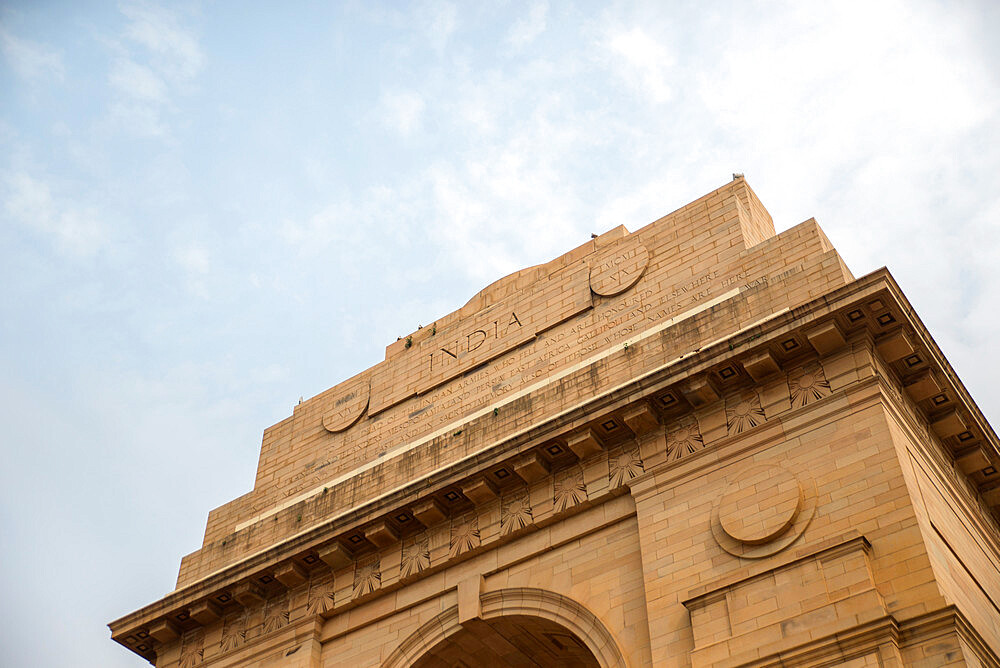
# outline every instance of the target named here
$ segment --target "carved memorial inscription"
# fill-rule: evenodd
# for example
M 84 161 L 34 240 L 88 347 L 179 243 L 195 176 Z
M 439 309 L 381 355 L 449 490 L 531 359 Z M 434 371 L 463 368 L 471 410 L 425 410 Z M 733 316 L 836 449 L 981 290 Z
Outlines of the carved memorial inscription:
M 598 256 L 591 261 L 590 286 L 594 293 L 603 296 L 615 296 L 635 285 L 641 277 L 649 262 L 648 250 L 635 238 L 629 238 L 620 241 L 602 250 Z
M 333 401 L 331 406 L 323 415 L 323 425 L 327 431 L 334 433 L 341 432 L 347 429 L 357 422 L 368 406 L 370 390 L 368 377 L 364 376 L 344 386 Z
M 588 266 L 582 262 L 540 282 L 527 294 L 518 294 L 492 305 L 475 316 L 472 323 L 465 319 L 441 328 L 432 335 L 409 348 L 389 363 L 383 363 L 374 369 L 369 413 L 375 414 L 408 398 L 428 391 L 535 338 L 538 334 L 591 307 Z
M 718 295 L 718 286 L 748 290 L 767 283 L 766 276 L 747 283 L 743 272 L 727 276 L 715 269 L 656 290 L 639 280 L 632 288 L 592 309 L 591 273 L 600 263 L 592 259 L 566 268 L 542 282 L 437 331 L 361 376 L 371 378 L 370 397 L 365 418 L 365 384 L 353 379 L 330 391 L 336 397 L 324 415 L 327 430 L 334 429 L 328 452 L 335 453 L 324 464 L 280 483 L 280 495 L 291 496 L 316 487 L 359 464 L 386 455 L 394 448 L 449 425 L 520 390 L 667 319 L 675 317 Z M 758 401 L 744 402 L 727 400 L 729 432 L 739 433 L 765 421 Z M 677 458 L 703 446 L 698 441 L 670 451 Z M 632 248 L 641 257 L 636 245 L 623 243 L 608 247 L 620 255 Z M 272 502 L 266 498 L 260 508 Z

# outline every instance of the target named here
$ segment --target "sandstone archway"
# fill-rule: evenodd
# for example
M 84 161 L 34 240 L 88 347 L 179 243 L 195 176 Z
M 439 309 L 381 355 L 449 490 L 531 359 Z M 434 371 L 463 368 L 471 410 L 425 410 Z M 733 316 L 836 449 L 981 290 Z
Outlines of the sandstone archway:
M 481 618 L 464 625 L 458 624 L 458 607 L 451 607 L 425 624 L 400 644 L 383 664 L 384 668 L 451 668 L 456 665 L 541 666 L 584 666 L 596 668 L 626 668 L 624 657 L 611 634 L 595 615 L 574 600 L 556 593 L 534 588 L 512 588 L 481 594 Z

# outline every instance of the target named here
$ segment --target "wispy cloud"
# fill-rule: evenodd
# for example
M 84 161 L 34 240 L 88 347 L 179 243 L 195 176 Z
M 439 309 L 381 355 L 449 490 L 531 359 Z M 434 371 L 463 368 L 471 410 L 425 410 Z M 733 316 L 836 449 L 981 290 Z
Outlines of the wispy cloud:
M 526 150 L 519 137 L 509 139 L 459 163 L 438 165 L 430 172 L 430 186 L 433 197 L 432 235 L 441 241 L 442 250 L 463 273 L 483 285 L 520 268 L 523 261 L 538 262 L 548 260 L 580 234 L 574 230 L 584 199 L 573 197 L 577 189 L 562 182 L 558 167 L 546 156 L 537 156 Z
M 614 55 L 613 62 L 615 72 L 637 91 L 657 103 L 667 102 L 672 96 L 672 89 L 668 82 L 668 73 L 674 62 L 669 50 L 641 28 L 635 27 L 628 30 L 616 30 L 608 32 L 605 42 L 606 48 Z
M 527 15 L 517 19 L 512 26 L 507 35 L 507 42 L 516 50 L 520 50 L 533 41 L 547 29 L 548 4 L 547 0 L 538 0 L 531 5 Z
M 116 61 L 109 76 L 109 82 L 123 97 L 131 98 L 140 103 L 155 105 L 163 104 L 168 101 L 167 92 L 168 87 L 164 79 L 151 68 L 147 66 L 139 64 L 128 58 L 121 58 Z
M 426 0 L 415 15 L 419 18 L 422 30 L 433 48 L 439 52 L 443 50 L 455 32 L 458 24 L 458 12 L 454 3 L 443 0 Z
M 178 15 L 162 7 L 147 3 L 136 2 L 121 5 L 120 10 L 129 20 L 123 35 L 132 42 L 145 48 L 154 58 L 157 69 L 174 82 L 190 81 L 199 74 L 204 64 L 205 58 L 203 51 L 191 30 L 182 26 Z
M 425 104 L 423 98 L 414 91 L 396 90 L 382 92 L 379 105 L 382 122 L 388 127 L 403 136 L 409 136 L 420 128 Z
M 211 260 L 210 251 L 206 246 L 196 243 L 190 243 L 174 250 L 174 259 L 181 268 L 186 286 L 191 293 L 204 300 L 209 299 L 210 295 L 207 279 L 211 269 Z
M 209 250 L 205 247 L 201 245 L 188 245 L 176 251 L 175 256 L 182 268 L 191 274 L 204 275 L 208 273 L 210 268 L 210 259 Z
M 24 172 L 13 172 L 4 175 L 0 192 L 3 209 L 9 219 L 39 235 L 63 254 L 80 258 L 92 256 L 109 242 L 110 231 L 94 209 L 83 206 L 73 206 L 59 203 L 53 196 L 48 184 Z
M 161 136 L 167 134 L 169 126 L 166 116 L 174 109 L 174 96 L 186 91 L 204 66 L 204 54 L 193 32 L 184 26 L 179 15 L 164 8 L 149 4 L 136 2 L 119 5 L 119 9 L 127 21 L 120 38 L 111 45 L 116 53 L 108 77 L 108 82 L 115 94 L 111 109 L 112 116 L 128 130 L 137 135 Z
M 45 80 L 63 81 L 65 72 L 62 57 L 59 52 L 42 44 L 16 36 L 0 25 L 0 51 L 13 70 L 22 78 L 30 82 L 36 83 Z

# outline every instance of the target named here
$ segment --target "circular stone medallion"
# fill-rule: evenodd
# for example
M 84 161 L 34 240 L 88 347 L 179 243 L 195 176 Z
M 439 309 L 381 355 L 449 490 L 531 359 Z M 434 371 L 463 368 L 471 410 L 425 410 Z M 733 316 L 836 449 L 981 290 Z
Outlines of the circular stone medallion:
M 771 467 L 755 467 L 743 473 L 738 481 L 730 484 L 722 498 L 719 511 L 719 520 L 723 530 L 733 538 L 747 544 L 763 544 L 778 537 L 790 527 L 801 507 L 802 493 L 798 481 L 789 473 L 783 469 Z
M 641 277 L 649 262 L 648 250 L 635 238 L 629 238 L 617 242 L 600 250 L 596 257 L 590 261 L 590 285 L 595 294 L 603 296 L 613 296 L 621 293 L 635 285 Z
M 726 487 L 715 506 L 711 523 L 712 532 L 721 548 L 733 555 L 748 558 L 761 558 L 776 553 L 791 544 L 804 532 L 815 512 L 816 500 L 814 485 L 808 480 L 801 481 L 789 471 L 778 465 L 765 464 L 752 466 L 738 472 Z

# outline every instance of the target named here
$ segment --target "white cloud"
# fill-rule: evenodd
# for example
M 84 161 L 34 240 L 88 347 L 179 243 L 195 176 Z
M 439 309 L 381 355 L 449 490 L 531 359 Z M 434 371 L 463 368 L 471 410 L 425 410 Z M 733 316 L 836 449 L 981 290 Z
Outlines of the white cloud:
M 422 17 L 423 29 L 433 48 L 440 51 L 445 47 L 455 31 L 457 26 L 457 10 L 453 3 L 440 0 L 430 0 L 424 3 L 417 15 Z
M 287 219 L 281 224 L 280 235 L 287 244 L 298 248 L 302 252 L 318 252 L 322 249 L 334 244 L 342 246 L 350 233 L 353 221 L 358 221 L 359 213 L 352 204 L 337 202 L 323 207 L 303 220 Z
M 164 121 L 160 107 L 155 105 L 139 103 L 131 100 L 119 100 L 112 103 L 109 109 L 110 116 L 118 128 L 137 136 L 150 137 L 162 137 L 168 134 L 168 125 Z
M 174 101 L 178 95 L 186 92 L 204 66 L 205 57 L 193 32 L 182 25 L 178 15 L 164 8 L 145 3 L 129 2 L 118 7 L 127 20 L 120 40 L 111 45 L 116 53 L 107 79 L 115 95 L 110 107 L 112 118 L 124 128 L 139 136 L 163 136 L 169 132 L 168 115 L 174 111 Z
M 585 198 L 576 185 L 564 183 L 559 164 L 560 150 L 542 150 L 539 137 L 546 135 L 543 121 L 526 124 L 522 132 L 513 134 L 459 162 L 437 164 L 430 170 L 429 188 L 433 195 L 432 237 L 438 239 L 451 264 L 484 285 L 522 267 L 523 263 L 543 263 L 584 240 L 575 228 L 585 210 Z
M 827 144 L 831 153 L 845 154 L 842 144 L 845 131 L 851 131 L 861 141 L 880 140 L 915 132 L 939 136 L 960 133 L 988 116 L 990 109 L 979 104 L 980 90 L 992 88 L 956 29 L 955 19 L 935 21 L 926 14 L 914 15 L 897 3 L 881 3 L 875 7 L 864 5 L 865 21 L 858 22 L 856 14 L 840 4 L 793 10 L 770 21 L 762 20 L 754 30 L 755 40 L 724 52 L 718 60 L 710 59 L 699 73 L 701 94 L 708 107 L 727 125 L 787 144 L 794 134 L 805 135 Z M 746 25 L 737 21 L 740 27 L 718 35 L 721 41 L 735 42 Z M 888 124 L 893 132 L 883 132 Z
M 43 221 L 47 221 L 53 218 L 55 207 L 49 189 L 47 185 L 32 178 L 24 173 L 7 174 L 5 181 L 4 206 L 7 213 L 16 219 L 31 224 L 39 224 Z
M 191 32 L 180 25 L 177 15 L 161 7 L 146 3 L 134 2 L 120 5 L 120 10 L 130 21 L 125 30 L 125 37 L 158 56 L 158 67 L 173 81 L 187 81 L 193 79 L 201 71 L 205 59 L 204 54 L 196 38 Z
M 201 299 L 206 300 L 210 298 L 210 292 L 206 281 L 211 268 L 210 250 L 201 244 L 190 244 L 179 248 L 174 251 L 174 258 L 184 272 L 184 281 L 188 291 Z
M 210 267 L 210 256 L 209 251 L 206 247 L 199 245 L 190 245 L 177 250 L 175 257 L 184 270 L 192 274 L 203 275 L 208 274 Z
M 516 50 L 522 49 L 544 32 L 547 26 L 548 2 L 544 0 L 538 0 L 531 5 L 527 15 L 520 18 L 514 23 L 507 35 L 507 42 Z
M 60 53 L 41 44 L 15 36 L 0 26 L 0 50 L 14 71 L 21 77 L 32 82 L 37 82 L 47 79 L 62 81 L 64 77 L 64 67 Z
M 409 136 L 420 128 L 425 105 L 423 98 L 413 91 L 394 90 L 383 92 L 379 105 L 381 112 L 381 117 L 384 124 L 403 136 Z
M 672 55 L 665 47 L 641 28 L 635 27 L 627 31 L 617 30 L 610 32 L 606 37 L 604 46 L 614 54 L 618 73 L 623 78 L 632 86 L 640 97 L 648 97 L 652 102 L 660 104 L 667 102 L 672 96 L 672 90 L 668 82 L 668 74 L 674 62 Z
M 134 99 L 139 102 L 154 104 L 164 104 L 167 100 L 167 86 L 163 79 L 149 67 L 137 63 L 129 59 L 119 59 L 114 64 L 108 79 L 113 88 L 125 97 Z
M 87 257 L 95 254 L 108 243 L 110 236 L 109 229 L 92 208 L 60 205 L 53 197 L 48 185 L 24 172 L 7 173 L 3 181 L 2 200 L 3 208 L 10 219 L 44 237 L 62 253 L 77 257 Z

